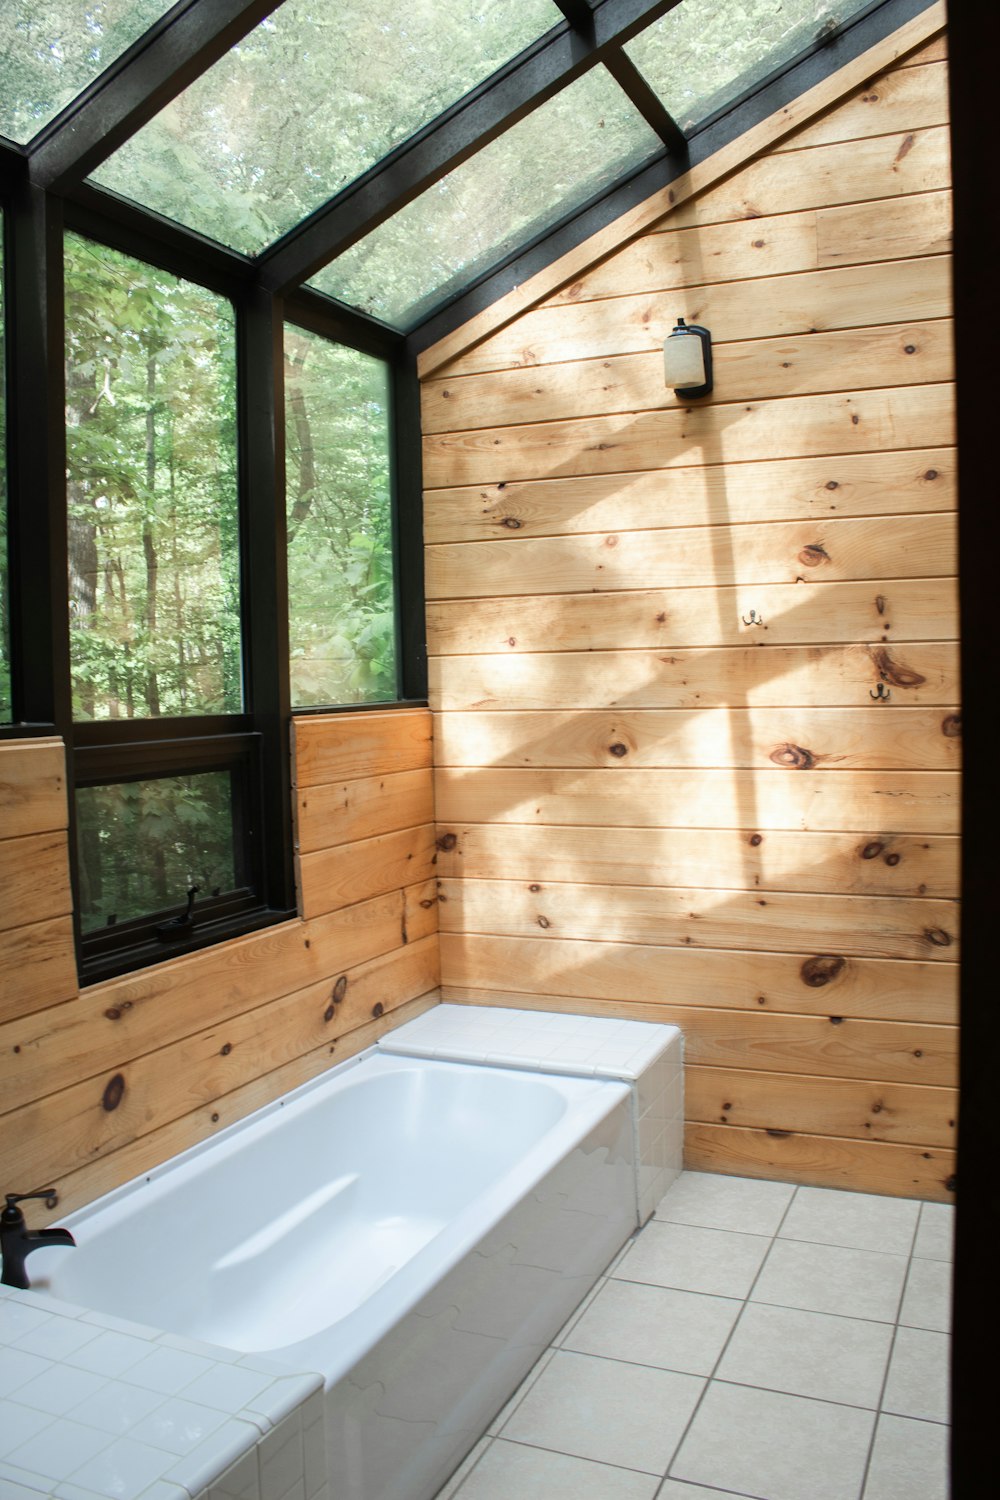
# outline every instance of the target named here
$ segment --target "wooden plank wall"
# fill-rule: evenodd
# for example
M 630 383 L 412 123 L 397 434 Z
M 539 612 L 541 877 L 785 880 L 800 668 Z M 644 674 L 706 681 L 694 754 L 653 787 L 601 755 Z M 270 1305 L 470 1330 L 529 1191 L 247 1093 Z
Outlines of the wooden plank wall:
M 372 1043 L 380 1034 L 437 1002 L 439 974 L 432 810 L 430 715 L 423 709 L 301 717 L 293 726 L 301 919 L 79 991 L 76 983 L 66 833 L 65 761 L 61 741 L 20 741 L 0 745 L 0 887 L 5 891 L 0 918 L 0 1054 L 3 1058 L 3 1112 L 0 1116 L 0 1178 L 11 1192 L 56 1183 L 61 1200 L 53 1214 L 36 1205 L 33 1223 L 63 1214 L 217 1131 Z
M 935 40 L 739 170 L 439 369 L 428 358 L 423 386 L 429 634 L 441 883 L 442 996 L 451 999 L 577 1009 L 678 1022 L 687 1034 L 687 1163 L 693 1167 L 942 1199 L 951 1193 L 955 1120 L 958 757 L 957 664 L 946 83 L 943 46 Z M 713 330 L 715 394 L 688 409 L 663 387 L 661 342 L 679 315 Z

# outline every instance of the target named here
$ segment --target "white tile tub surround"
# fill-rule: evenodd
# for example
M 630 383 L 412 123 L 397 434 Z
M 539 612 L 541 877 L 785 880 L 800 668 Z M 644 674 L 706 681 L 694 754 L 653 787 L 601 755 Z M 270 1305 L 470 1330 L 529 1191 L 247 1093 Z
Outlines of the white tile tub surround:
M 567 1013 L 442 1003 L 381 1038 L 377 1048 L 392 1054 L 584 1077 L 608 1078 L 626 1082 L 632 1089 L 639 1224 L 645 1223 L 683 1168 L 683 1036 L 676 1026 Z
M 58 1500 L 329 1500 L 324 1470 L 316 1464 L 317 1445 L 322 1459 L 324 1411 L 321 1376 L 294 1373 L 273 1360 L 226 1350 L 76 1307 L 39 1293 L 1 1287 L 0 1292 L 0 1496 L 46 1496 Z

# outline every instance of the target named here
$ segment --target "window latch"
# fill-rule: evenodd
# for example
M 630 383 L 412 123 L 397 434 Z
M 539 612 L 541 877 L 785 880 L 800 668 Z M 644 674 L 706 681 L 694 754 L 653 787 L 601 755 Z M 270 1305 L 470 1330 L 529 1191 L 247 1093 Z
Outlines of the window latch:
M 201 887 L 192 884 L 187 891 L 187 903 L 184 913 L 160 924 L 155 929 L 157 938 L 162 941 L 167 942 L 180 940 L 190 935 L 196 926 L 193 914 L 193 909 L 195 897 Z

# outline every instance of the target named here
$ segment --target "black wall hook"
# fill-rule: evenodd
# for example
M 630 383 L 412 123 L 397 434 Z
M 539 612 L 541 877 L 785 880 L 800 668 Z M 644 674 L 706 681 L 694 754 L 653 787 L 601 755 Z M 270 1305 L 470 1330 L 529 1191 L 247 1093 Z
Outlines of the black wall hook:
M 888 701 L 891 696 L 891 691 L 883 682 L 879 682 L 874 690 L 870 690 L 870 698 L 881 701 Z

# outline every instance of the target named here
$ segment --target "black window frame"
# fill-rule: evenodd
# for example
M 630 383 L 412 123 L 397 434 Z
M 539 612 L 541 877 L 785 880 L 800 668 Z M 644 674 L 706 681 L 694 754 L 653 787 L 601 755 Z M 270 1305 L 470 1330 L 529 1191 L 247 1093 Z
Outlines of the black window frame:
M 80 890 L 74 794 L 78 788 L 180 774 L 210 766 L 230 769 L 239 783 L 233 826 L 250 877 L 239 890 L 196 899 L 191 927 L 165 938 L 156 929 L 186 910 L 185 892 L 176 906 L 84 935 L 76 898 L 73 916 L 80 984 L 87 985 L 297 917 L 292 834 L 287 578 L 285 548 L 283 341 L 285 321 L 385 360 L 391 372 L 391 496 L 397 652 L 397 699 L 376 704 L 316 705 L 295 716 L 426 704 L 419 415 L 415 358 L 404 339 L 307 292 L 285 299 L 262 286 L 252 262 L 175 229 L 161 238 L 158 224 L 124 204 L 98 202 L 91 193 L 67 200 L 30 183 L 26 153 L 0 142 L 0 202 L 3 206 L 8 410 L 8 530 L 10 559 L 13 723 L 0 725 L 0 741 L 56 734 L 66 744 L 69 860 L 74 893 Z M 72 714 L 67 577 L 63 245 L 70 231 L 228 298 L 236 311 L 238 480 L 245 701 L 242 713 L 155 719 L 74 721 Z

